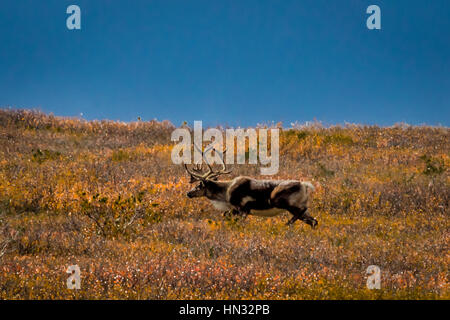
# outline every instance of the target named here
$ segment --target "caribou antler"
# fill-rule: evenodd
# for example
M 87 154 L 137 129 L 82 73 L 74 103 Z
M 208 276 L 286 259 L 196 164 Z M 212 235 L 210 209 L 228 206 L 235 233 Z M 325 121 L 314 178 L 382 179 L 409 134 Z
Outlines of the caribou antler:
M 190 183 L 201 180 L 210 180 L 218 177 L 223 174 L 228 174 L 232 172 L 232 170 L 227 171 L 225 162 L 223 158 L 226 152 L 226 150 L 220 155 L 222 162 L 222 169 L 218 171 L 214 172 L 214 171 L 203 154 L 210 148 L 208 148 L 203 152 L 194 142 L 194 147 L 199 151 L 200 151 L 202 155 L 202 159 L 204 159 L 208 167 L 208 171 L 205 173 L 201 173 L 202 169 L 202 164 L 196 164 L 192 169 L 192 171 L 188 168 L 186 164 L 184 164 L 185 170 L 190 174 L 191 178 Z M 218 152 L 214 147 L 213 150 L 214 152 Z
M 212 173 L 208 176 L 208 179 L 212 179 L 216 178 L 221 175 L 226 174 L 230 174 L 232 171 L 232 169 L 231 169 L 227 171 L 226 164 L 224 160 L 224 156 L 227 150 L 228 149 L 225 149 L 222 154 L 218 153 L 221 158 L 222 162 L 222 169 L 218 171 L 214 172 L 210 172 Z M 214 149 L 212 149 L 216 152 L 218 152 Z
M 186 171 L 190 174 L 191 178 L 190 183 L 192 183 L 199 180 L 205 180 L 209 174 L 213 172 L 212 168 L 208 162 L 207 162 L 205 156 L 204 158 L 204 153 L 212 147 L 209 147 L 203 151 L 194 143 L 194 148 L 195 148 L 200 152 L 202 156 L 202 160 L 205 159 L 205 161 L 208 166 L 208 172 L 204 173 L 202 173 L 203 169 L 203 162 L 200 164 L 194 164 L 194 166 L 191 172 L 189 169 L 185 163 L 184 165 Z

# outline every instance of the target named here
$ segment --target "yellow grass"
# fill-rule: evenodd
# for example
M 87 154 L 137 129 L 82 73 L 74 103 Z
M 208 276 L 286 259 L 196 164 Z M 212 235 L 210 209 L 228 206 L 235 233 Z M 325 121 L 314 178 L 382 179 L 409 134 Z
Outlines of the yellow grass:
M 316 231 L 299 222 L 290 227 L 285 226 L 288 215 L 271 218 L 226 219 L 204 199 L 187 199 L 184 194 L 191 187 L 182 168 L 172 164 L 170 134 L 174 127 L 168 122 L 144 122 L 126 123 L 59 118 L 30 111 L 0 110 L 0 299 L 7 299 L 387 299 L 449 299 L 449 266 L 450 132 L 449 128 L 396 126 L 388 128 L 355 126 L 324 128 L 316 124 L 281 132 L 280 172 L 274 178 L 310 180 L 318 186 L 312 201 L 311 213 L 320 221 Z M 381 268 L 381 290 L 366 289 L 366 268 L 373 263 Z M 81 270 L 81 290 L 66 289 L 67 266 L 78 264 Z M 257 176 L 259 168 L 240 164 L 233 173 Z

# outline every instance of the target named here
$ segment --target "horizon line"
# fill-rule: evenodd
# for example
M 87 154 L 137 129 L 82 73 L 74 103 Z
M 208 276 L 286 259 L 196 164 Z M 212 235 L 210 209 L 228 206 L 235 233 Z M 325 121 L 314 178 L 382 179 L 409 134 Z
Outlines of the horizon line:
M 232 126 L 225 124 L 207 125 L 206 128 L 220 128 L 224 129 L 229 128 L 258 128 L 262 127 L 273 128 L 279 128 L 285 130 L 299 130 L 303 128 L 314 127 L 322 128 L 326 129 L 336 127 L 346 127 L 351 126 L 388 128 L 405 127 L 405 128 L 416 127 L 443 128 L 449 129 L 450 127 L 442 124 L 431 124 L 423 123 L 413 124 L 402 121 L 396 121 L 389 125 L 384 125 L 373 123 L 359 123 L 347 121 L 331 123 L 314 118 L 315 119 L 302 121 L 296 120 L 290 121 L 290 127 L 284 126 L 283 121 L 269 120 L 265 122 L 247 126 Z M 76 115 L 57 115 L 52 112 L 46 112 L 39 107 L 29 108 L 18 108 L 9 106 L 5 107 L 0 105 L 0 110 L 8 112 L 8 111 L 17 112 L 28 112 L 45 115 L 46 116 L 52 116 L 60 119 L 77 120 L 84 122 L 110 122 L 126 124 L 140 123 L 155 121 L 159 123 L 167 122 L 175 128 L 186 127 L 190 128 L 189 123 L 190 121 L 184 121 L 178 126 L 174 124 L 172 120 L 168 119 L 162 119 L 154 118 L 146 120 L 139 116 L 136 117 L 136 120 L 125 121 L 127 120 L 104 118 L 100 119 L 96 118 L 85 118 L 83 113 Z M 191 121 L 192 125 L 194 121 L 200 121 L 208 123 L 213 121 L 196 119 Z

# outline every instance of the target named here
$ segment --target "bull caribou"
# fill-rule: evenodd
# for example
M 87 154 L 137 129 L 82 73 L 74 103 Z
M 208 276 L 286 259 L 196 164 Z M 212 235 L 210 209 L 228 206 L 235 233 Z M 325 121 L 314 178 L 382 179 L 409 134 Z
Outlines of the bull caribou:
M 207 172 L 203 172 L 202 165 L 197 165 L 190 170 L 186 164 L 184 164 L 185 169 L 190 176 L 190 183 L 197 183 L 195 187 L 187 193 L 187 197 L 191 198 L 200 197 L 207 197 L 216 209 L 245 217 L 249 215 L 264 216 L 268 217 L 275 216 L 283 212 L 287 211 L 293 215 L 286 225 L 291 225 L 298 219 L 302 220 L 313 228 L 317 227 L 318 221 L 309 214 L 308 210 L 308 206 L 310 194 L 314 191 L 314 186 L 309 182 L 303 182 L 295 180 L 259 180 L 245 176 L 238 176 L 231 180 L 222 181 L 218 181 L 218 177 L 226 174 L 230 174 L 233 170 L 227 170 L 223 157 L 225 150 L 222 155 L 222 167 L 219 171 L 214 171 L 211 165 L 206 161 L 208 168 Z

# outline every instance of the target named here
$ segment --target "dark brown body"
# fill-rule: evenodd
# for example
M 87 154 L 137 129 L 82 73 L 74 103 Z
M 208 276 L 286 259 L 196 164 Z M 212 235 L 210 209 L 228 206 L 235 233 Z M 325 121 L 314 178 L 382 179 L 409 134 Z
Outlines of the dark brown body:
M 314 189 L 311 183 L 292 180 L 257 180 L 249 177 L 241 176 L 229 181 L 215 181 L 211 180 L 201 181 L 200 184 L 188 193 L 188 197 L 197 197 L 204 196 L 208 198 L 218 210 L 228 210 L 235 214 L 240 214 L 244 216 L 248 214 L 266 216 L 272 216 L 288 210 L 293 216 L 287 224 L 293 224 L 298 218 L 315 228 L 318 224 L 317 220 L 310 216 L 308 212 L 308 202 L 310 194 Z

